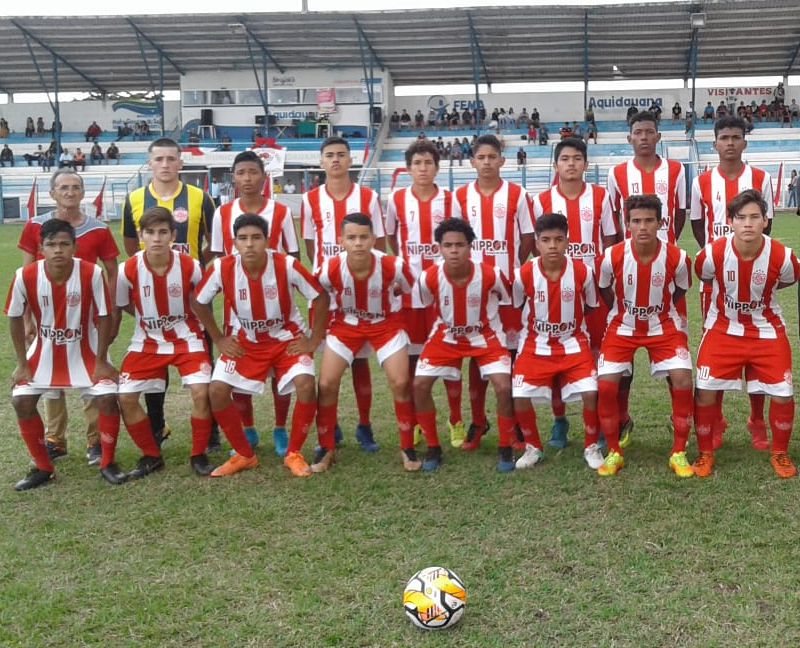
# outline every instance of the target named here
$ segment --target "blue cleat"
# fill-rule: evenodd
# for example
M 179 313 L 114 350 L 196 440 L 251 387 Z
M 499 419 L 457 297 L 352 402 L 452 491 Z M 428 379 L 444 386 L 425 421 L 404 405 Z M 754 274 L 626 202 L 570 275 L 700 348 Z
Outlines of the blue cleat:
M 342 443 L 343 439 L 343 433 L 337 421 L 334 430 L 334 437 L 335 445 L 338 446 Z
M 443 461 L 442 451 L 440 446 L 433 446 L 428 448 L 424 459 L 422 463 L 422 470 L 428 472 L 437 470 Z
M 355 431 L 355 437 L 362 449 L 367 452 L 377 452 L 379 449 L 379 445 L 375 442 L 372 429 L 371 424 L 361 425 L 363 424 L 357 424 Z
M 499 472 L 512 472 L 515 468 L 515 461 L 513 456 L 511 446 L 499 447 L 497 468 Z
M 567 434 L 569 429 L 569 421 L 564 417 L 558 417 L 554 419 L 551 430 L 551 437 L 548 442 L 549 446 L 562 449 L 566 447 L 569 443 Z
M 283 457 L 285 456 L 288 444 L 288 437 L 286 429 L 283 427 L 275 427 L 272 432 L 272 436 L 276 455 Z

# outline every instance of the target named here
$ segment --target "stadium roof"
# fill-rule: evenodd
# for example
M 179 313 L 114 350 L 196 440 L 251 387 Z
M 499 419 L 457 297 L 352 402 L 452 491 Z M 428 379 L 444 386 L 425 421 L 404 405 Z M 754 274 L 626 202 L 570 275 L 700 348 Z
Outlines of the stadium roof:
M 474 83 L 476 71 L 482 83 L 680 78 L 691 78 L 692 42 L 696 43 L 698 77 L 785 75 L 800 73 L 800 21 L 796 20 L 797 0 L 710 0 L 629 5 L 484 7 L 478 8 L 358 12 L 333 12 L 188 15 L 6 18 L 0 25 L 0 92 L 17 93 L 53 90 L 53 58 L 57 60 L 60 91 L 106 91 L 141 90 L 158 86 L 159 57 L 163 64 L 164 88 L 177 90 L 181 73 L 210 70 L 261 68 L 262 54 L 266 54 L 269 73 L 311 68 L 361 67 L 372 60 L 375 72 L 388 69 L 397 85 Z M 689 19 L 692 13 L 706 14 L 705 27 L 694 31 Z

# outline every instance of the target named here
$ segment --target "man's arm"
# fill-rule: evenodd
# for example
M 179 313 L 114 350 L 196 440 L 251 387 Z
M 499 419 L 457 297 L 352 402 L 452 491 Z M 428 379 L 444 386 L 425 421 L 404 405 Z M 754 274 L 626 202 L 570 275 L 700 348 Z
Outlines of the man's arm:
M 9 330 L 16 357 L 16 366 L 12 374 L 12 379 L 15 384 L 30 381 L 32 377 L 26 354 L 26 341 L 25 324 L 22 317 L 9 317 Z
M 104 378 L 112 381 L 117 382 L 119 378 L 119 373 L 108 360 L 108 351 L 110 344 L 113 324 L 111 316 L 99 316 L 97 321 L 98 343 L 95 370 L 92 377 L 94 381 L 98 381 Z
M 705 245 L 705 231 L 704 222 L 701 220 L 691 220 L 691 224 L 693 235 L 698 245 L 702 249 Z
M 311 318 L 314 323 L 310 336 L 301 335 L 287 345 L 286 352 L 293 355 L 304 353 L 311 353 L 317 348 L 323 339 L 328 319 L 328 315 L 330 302 L 330 295 L 323 289 L 313 301 L 313 305 Z
M 614 292 L 612 287 L 610 286 L 603 288 L 599 288 L 600 297 L 609 309 L 613 308 L 614 300 Z
M 531 233 L 520 235 L 519 256 L 519 262 L 524 263 L 530 255 L 534 252 L 535 248 L 534 242 L 535 240 L 535 235 Z
M 374 247 L 374 248 L 382 252 L 386 252 L 386 237 L 380 237 L 376 239 Z
M 679 239 L 685 225 L 686 213 L 686 209 L 675 209 L 675 215 L 674 224 L 675 238 L 676 242 Z

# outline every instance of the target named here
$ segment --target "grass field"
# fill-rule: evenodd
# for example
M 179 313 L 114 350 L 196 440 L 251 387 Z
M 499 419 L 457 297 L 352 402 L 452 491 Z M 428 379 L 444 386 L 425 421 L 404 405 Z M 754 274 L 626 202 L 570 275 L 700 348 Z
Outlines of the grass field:
M 625 469 L 616 478 L 602 479 L 584 466 L 579 441 L 562 451 L 546 450 L 547 460 L 533 470 L 497 474 L 494 433 L 471 455 L 445 446 L 446 464 L 435 474 L 404 474 L 399 458 L 390 397 L 381 375 L 375 371 L 374 426 L 382 451 L 370 456 L 356 449 L 352 390 L 345 380 L 340 415 L 346 438 L 334 470 L 301 481 L 282 468 L 269 440 L 272 407 L 267 397 L 257 400 L 257 420 L 266 440 L 258 449 L 260 468 L 214 482 L 194 476 L 189 466 L 189 407 L 185 395 L 171 388 L 167 417 L 175 433 L 163 447 L 168 469 L 138 482 L 112 487 L 83 458 L 83 425 L 78 401 L 71 395 L 70 455 L 57 461 L 58 480 L 53 485 L 23 494 L 10 487 L 25 472 L 28 457 L 7 398 L 0 407 L 4 433 L 0 449 L 0 646 L 214 646 L 303 647 L 502 646 L 631 647 L 796 646 L 800 640 L 800 575 L 796 515 L 800 481 L 777 479 L 765 454 L 751 449 L 745 425 L 749 402 L 742 394 L 728 394 L 724 406 L 730 424 L 711 479 L 678 480 L 667 467 L 669 400 L 664 382 L 649 379 L 641 356 L 630 403 L 636 426 Z M 467 612 L 457 628 L 431 633 L 415 630 L 399 606 L 404 583 L 417 569 L 437 563 L 455 570 L 467 586 Z M 17 225 L 0 226 L 0 274 L 6 287 L 19 260 Z M 799 242 L 797 216 L 777 215 L 773 234 L 796 250 Z M 794 287 L 780 293 L 793 346 L 797 339 L 797 297 Z M 0 375 L 10 377 L 14 360 L 5 322 L 0 330 Z M 123 430 L 117 457 L 123 468 L 131 469 L 139 453 Z M 693 349 L 700 339 L 695 288 L 689 297 Z M 546 408 L 537 409 L 544 438 L 552 419 Z M 130 319 L 112 353 L 120 360 Z M 578 408 L 571 406 L 574 439 L 579 428 Z M 685 231 L 686 249 L 696 251 Z M 439 391 L 441 423 L 444 399 Z M 799 458 L 795 442 L 789 453 Z

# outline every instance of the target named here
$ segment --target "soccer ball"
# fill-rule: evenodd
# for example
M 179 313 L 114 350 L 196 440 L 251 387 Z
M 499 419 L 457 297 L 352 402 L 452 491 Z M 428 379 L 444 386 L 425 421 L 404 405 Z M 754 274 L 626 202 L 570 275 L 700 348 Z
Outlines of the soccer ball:
M 455 625 L 464 613 L 466 597 L 464 585 L 457 575 L 447 568 L 434 566 L 420 570 L 408 581 L 403 594 L 403 607 L 406 614 L 415 626 L 428 630 L 441 629 Z

